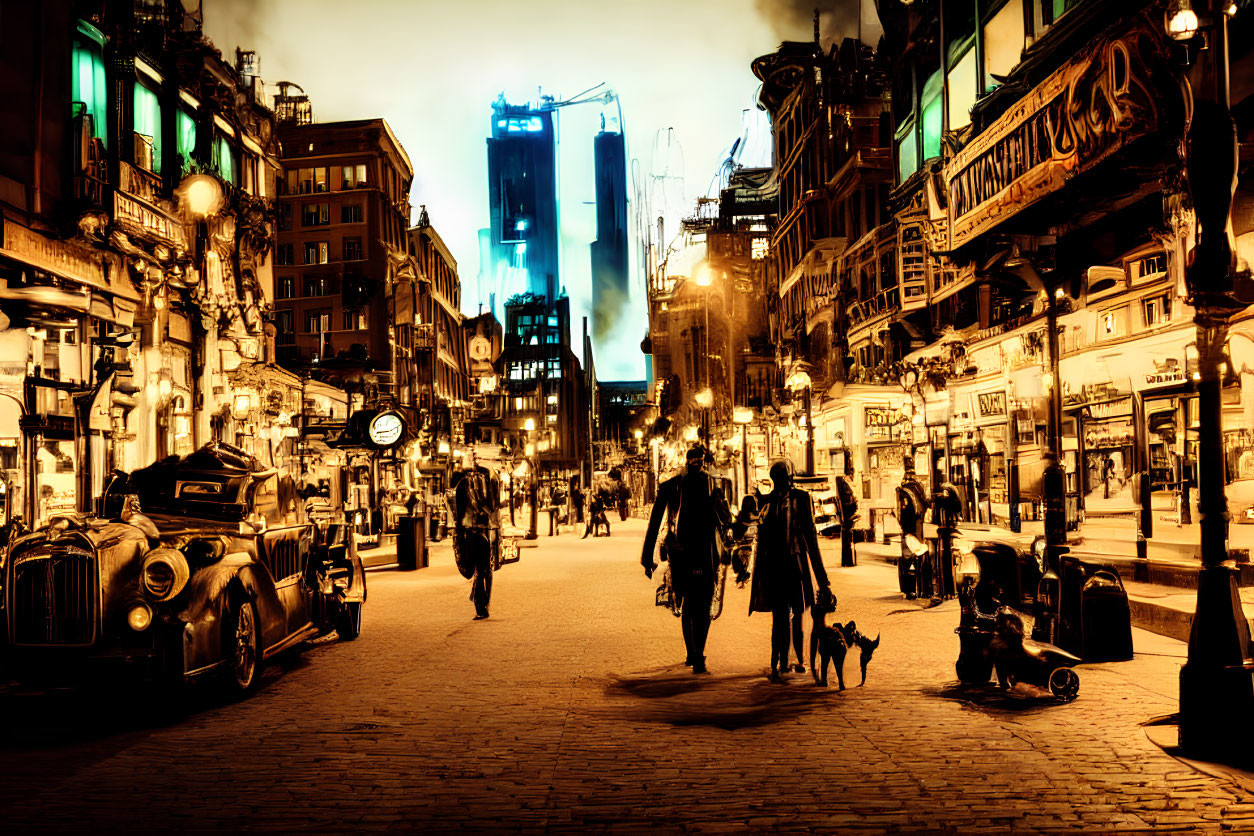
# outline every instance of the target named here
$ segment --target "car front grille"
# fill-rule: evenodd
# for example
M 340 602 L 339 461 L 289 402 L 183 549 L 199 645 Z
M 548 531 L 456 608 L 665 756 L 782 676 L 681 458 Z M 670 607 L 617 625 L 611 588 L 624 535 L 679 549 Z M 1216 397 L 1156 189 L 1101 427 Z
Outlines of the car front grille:
M 93 553 L 80 548 L 53 548 L 18 556 L 14 564 L 9 596 L 11 642 L 17 645 L 87 645 L 94 641 L 98 604 L 96 567 Z

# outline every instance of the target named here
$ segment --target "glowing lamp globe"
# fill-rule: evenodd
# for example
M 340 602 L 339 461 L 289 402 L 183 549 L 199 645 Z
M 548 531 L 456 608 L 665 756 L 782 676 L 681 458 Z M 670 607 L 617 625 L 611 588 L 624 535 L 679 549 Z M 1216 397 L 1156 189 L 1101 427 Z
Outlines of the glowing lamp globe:
M 1192 9 L 1190 0 L 1171 0 L 1164 14 L 1164 27 L 1169 37 L 1176 40 L 1186 40 L 1196 35 L 1199 25 L 1199 20 L 1196 12 Z
M 216 179 L 208 175 L 192 175 L 184 180 L 181 190 L 182 201 L 191 215 L 198 218 L 204 218 L 217 213 L 221 207 L 223 196 L 221 188 Z

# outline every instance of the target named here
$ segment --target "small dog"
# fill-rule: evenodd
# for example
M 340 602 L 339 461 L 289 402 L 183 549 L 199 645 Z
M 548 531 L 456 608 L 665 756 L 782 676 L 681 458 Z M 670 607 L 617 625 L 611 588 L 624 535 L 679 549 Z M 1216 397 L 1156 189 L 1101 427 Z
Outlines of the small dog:
M 852 621 L 843 626 L 839 625 L 829 626 L 825 624 L 815 624 L 813 636 L 817 639 L 818 657 L 817 665 L 813 653 L 811 657 L 811 667 L 816 683 L 824 687 L 828 686 L 827 671 L 829 662 L 833 663 L 840 690 L 844 690 L 843 667 L 848 650 L 852 646 L 856 629 Z
M 879 633 L 874 641 L 857 631 L 853 621 L 848 623 L 847 627 L 854 628 L 853 635 L 854 642 L 859 647 L 860 653 L 861 685 L 865 685 L 867 667 L 872 658 L 874 651 L 878 648 L 880 641 Z
M 843 665 L 849 648 L 853 643 L 855 627 L 852 621 L 844 627 L 838 624 L 834 626 L 828 626 L 825 620 L 827 615 L 835 611 L 837 600 L 827 589 L 820 591 L 811 610 L 813 625 L 810 644 L 810 660 L 811 670 L 815 683 L 826 688 L 828 664 L 834 662 L 840 690 L 844 690 L 843 673 Z
M 827 687 L 827 670 L 829 662 L 834 662 L 840 689 L 844 691 L 843 665 L 849 649 L 856 645 L 860 652 L 861 685 L 865 684 L 867 667 L 880 643 L 880 635 L 871 640 L 859 631 L 854 620 L 842 625 L 828 626 L 825 620 L 827 615 L 835 611 L 837 600 L 829 590 L 821 590 L 812 608 L 813 625 L 810 647 L 811 670 L 817 685 Z

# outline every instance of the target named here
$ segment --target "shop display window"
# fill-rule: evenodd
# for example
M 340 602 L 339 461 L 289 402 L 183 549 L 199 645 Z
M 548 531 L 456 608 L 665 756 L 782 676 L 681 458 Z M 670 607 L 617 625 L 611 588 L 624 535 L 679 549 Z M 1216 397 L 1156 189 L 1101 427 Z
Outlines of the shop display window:
M 46 521 L 52 514 L 69 513 L 76 511 L 76 471 L 75 444 L 71 441 L 45 441 L 37 450 L 38 481 L 37 486 L 38 509 L 40 521 Z
M 1224 450 L 1226 469 L 1226 480 L 1229 484 L 1241 481 L 1254 481 L 1254 429 L 1231 429 L 1224 432 Z

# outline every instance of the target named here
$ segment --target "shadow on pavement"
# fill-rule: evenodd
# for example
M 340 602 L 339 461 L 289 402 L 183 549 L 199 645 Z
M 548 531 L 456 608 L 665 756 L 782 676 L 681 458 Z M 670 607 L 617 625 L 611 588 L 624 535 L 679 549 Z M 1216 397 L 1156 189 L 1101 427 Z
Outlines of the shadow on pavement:
M 923 694 L 964 703 L 970 707 L 994 713 L 1027 713 L 1066 704 L 1048 692 L 1021 683 L 1008 690 L 1002 689 L 994 682 L 983 685 L 971 685 L 955 682 L 941 687 L 921 689 Z
M 615 677 L 605 686 L 605 694 L 617 703 L 604 710 L 617 719 L 639 722 L 665 723 L 675 726 L 708 726 L 729 730 L 763 726 L 790 721 L 803 714 L 823 707 L 839 697 L 840 692 L 834 687 L 827 689 L 815 686 L 809 674 L 792 676 L 786 684 L 769 683 L 763 674 L 697 675 L 666 670 L 644 675 Z
M 92 678 L 63 683 L 0 683 L 0 751 L 46 749 L 120 736 L 127 738 L 179 724 L 198 714 L 230 706 L 239 700 L 226 692 L 213 677 L 181 686 L 165 686 L 135 677 L 98 675 Z M 305 646 L 285 652 L 267 661 L 258 692 L 241 700 L 256 699 L 287 673 L 308 666 L 304 653 L 325 641 L 317 640 Z

